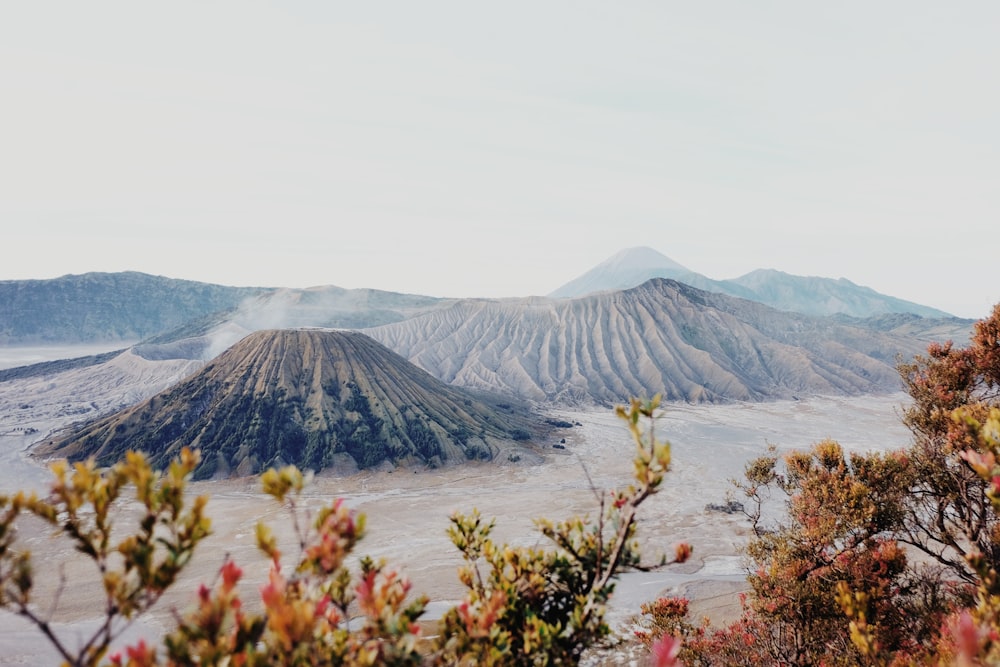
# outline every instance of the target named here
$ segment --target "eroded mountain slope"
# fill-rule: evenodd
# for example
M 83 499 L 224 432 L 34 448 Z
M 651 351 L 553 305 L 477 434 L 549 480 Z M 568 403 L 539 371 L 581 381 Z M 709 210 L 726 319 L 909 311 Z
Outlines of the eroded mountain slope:
M 899 379 L 894 367 L 897 355 L 909 356 L 922 350 L 922 344 L 911 339 L 837 324 L 831 320 L 782 312 L 751 301 L 705 292 L 671 280 L 654 279 L 634 289 L 570 299 L 466 300 L 407 321 L 368 330 L 370 335 L 445 382 L 460 386 L 509 392 L 518 396 L 539 401 L 612 403 L 632 396 L 662 392 L 667 399 L 697 402 L 775 399 L 810 394 L 850 394 L 899 390 Z

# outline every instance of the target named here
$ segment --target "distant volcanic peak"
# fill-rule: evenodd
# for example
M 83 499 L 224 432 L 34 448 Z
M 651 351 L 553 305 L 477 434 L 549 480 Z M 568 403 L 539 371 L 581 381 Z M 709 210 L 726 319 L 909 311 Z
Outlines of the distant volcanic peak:
M 634 287 L 653 277 L 666 277 L 677 278 L 694 275 L 690 270 L 649 247 L 636 247 L 623 250 L 548 295 L 552 297 L 561 298 L 581 296 L 601 291 L 626 289 Z
M 611 269 L 665 269 L 680 272 L 690 272 L 687 268 L 652 248 L 644 246 L 623 249 L 597 266 Z
M 303 468 L 351 470 L 376 466 L 385 461 L 436 466 L 464 459 L 491 459 L 512 440 L 526 438 L 533 423 L 528 417 L 492 409 L 464 390 L 447 386 L 361 333 L 300 328 L 252 333 L 187 380 L 137 406 L 92 423 L 44 447 L 42 453 L 80 458 L 93 455 L 103 464 L 114 463 L 130 448 L 145 451 L 157 466 L 165 466 L 185 444 L 201 449 L 203 460 L 196 476 L 255 474 L 271 466 L 293 463 Z

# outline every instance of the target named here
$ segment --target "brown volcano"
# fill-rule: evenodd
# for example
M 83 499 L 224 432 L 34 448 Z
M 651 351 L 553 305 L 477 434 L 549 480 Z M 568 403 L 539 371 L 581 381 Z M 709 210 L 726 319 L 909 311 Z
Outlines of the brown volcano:
M 100 465 L 111 465 L 131 449 L 144 451 L 158 468 L 166 465 L 184 445 L 202 450 L 202 463 L 196 472 L 197 478 L 253 474 L 275 465 L 294 464 L 305 469 L 351 471 L 384 463 L 437 465 L 468 459 L 489 460 L 530 436 L 533 422 L 525 412 L 516 412 L 507 403 L 493 408 L 481 397 L 459 388 L 448 386 L 361 333 L 323 330 L 271 330 L 251 334 L 184 381 L 138 405 L 84 425 L 36 448 L 40 456 L 64 456 L 74 460 L 94 456 Z

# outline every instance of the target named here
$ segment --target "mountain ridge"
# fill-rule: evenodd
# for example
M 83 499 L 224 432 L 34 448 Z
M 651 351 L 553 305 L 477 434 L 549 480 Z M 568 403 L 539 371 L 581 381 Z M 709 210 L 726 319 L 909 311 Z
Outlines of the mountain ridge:
M 550 293 L 552 298 L 569 298 L 606 290 L 626 289 L 637 286 L 652 278 L 669 278 L 704 290 L 757 301 L 777 309 L 811 315 L 827 315 L 842 314 L 861 318 L 893 313 L 911 313 L 930 318 L 954 317 L 940 310 L 880 293 L 868 287 L 858 285 L 845 278 L 834 279 L 815 276 L 799 276 L 772 269 L 757 269 L 734 279 L 716 280 L 690 270 L 649 247 L 624 249 Z
M 347 289 L 331 285 L 306 288 L 264 287 L 234 287 L 156 276 L 137 272 L 99 273 L 94 272 L 51 279 L 0 281 L 0 345 L 38 345 L 94 342 L 131 344 L 137 342 L 158 343 L 204 335 L 225 322 L 231 322 L 231 335 L 206 348 L 207 359 L 251 331 L 269 328 L 308 326 L 361 329 L 399 322 L 426 311 L 449 306 L 462 299 L 443 298 L 363 288 Z M 908 311 L 925 317 L 943 319 L 952 317 L 941 311 L 880 294 L 848 280 L 795 276 L 771 269 L 760 269 L 735 279 L 720 281 L 705 277 L 645 246 L 621 250 L 603 263 L 544 298 L 564 298 L 613 289 L 630 289 L 653 277 L 667 277 L 703 290 L 754 300 L 781 310 L 817 315 L 841 314 L 860 319 Z
M 246 332 L 280 326 L 319 326 L 357 329 L 398 321 L 449 300 L 367 288 L 349 289 L 330 285 L 305 288 L 265 287 L 234 287 L 133 272 L 70 274 L 55 279 L 0 281 L 0 345 L 34 345 L 95 342 L 158 342 L 202 335 L 223 320 L 235 321 Z
M 0 281 L 0 344 L 35 344 L 77 342 L 134 342 L 206 315 L 232 309 L 246 298 L 266 292 L 267 288 L 224 286 L 127 271 L 128 272 L 71 274 L 50 280 Z

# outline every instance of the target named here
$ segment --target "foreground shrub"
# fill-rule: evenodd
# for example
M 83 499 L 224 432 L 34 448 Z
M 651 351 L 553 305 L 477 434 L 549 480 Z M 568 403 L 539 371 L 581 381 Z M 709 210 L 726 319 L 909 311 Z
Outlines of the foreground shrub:
M 134 619 L 150 608 L 174 582 L 209 529 L 204 495 L 188 501 L 184 485 L 198 463 L 198 453 L 185 450 L 165 475 L 154 471 L 141 454 L 129 453 L 125 461 L 102 471 L 90 463 L 53 466 L 56 479 L 48 498 L 22 494 L 0 497 L 0 605 L 31 621 L 69 665 L 213 665 L 258 666 L 557 665 L 577 663 L 584 651 L 610 632 L 603 615 L 618 573 L 640 564 L 635 535 L 636 511 L 658 489 L 670 464 L 670 446 L 655 436 L 654 425 L 659 398 L 618 408 L 617 413 L 626 423 L 635 443 L 635 483 L 604 495 L 596 523 L 576 517 L 560 522 L 538 519 L 537 526 L 553 545 L 549 548 L 517 548 L 492 542 L 492 525 L 476 513 L 453 515 L 449 535 L 466 560 L 458 575 L 468 590 L 465 600 L 445 614 L 437 639 L 425 639 L 417 622 L 426 607 L 426 598 L 409 599 L 410 581 L 386 564 L 362 557 L 355 573 L 347 562 L 364 534 L 364 519 L 337 500 L 308 521 L 298 506 L 305 479 L 295 467 L 269 471 L 260 477 L 265 492 L 287 508 L 298 540 L 296 557 L 291 568 L 267 525 L 257 524 L 257 545 L 272 563 L 267 583 L 260 589 L 261 612 L 249 612 L 238 595 L 241 567 L 227 560 L 214 586 L 200 586 L 194 607 L 156 647 L 142 642 L 108 656 L 109 648 Z M 74 541 L 77 550 L 92 560 L 104 584 L 103 622 L 79 650 L 69 646 L 52 628 L 50 614 L 31 597 L 34 574 L 30 554 L 16 549 L 15 522 L 24 511 L 34 514 Z M 143 508 L 137 529 L 128 532 L 114 522 L 126 489 L 131 487 Z M 674 665 L 679 646 L 668 640 L 653 647 L 658 665 Z M 690 547 L 681 544 L 675 553 L 678 562 L 690 555 Z
M 44 499 L 22 493 L 0 497 L 0 605 L 31 621 L 70 665 L 97 665 L 110 647 L 134 619 L 153 606 L 188 563 L 198 543 L 209 534 L 210 522 L 203 512 L 208 498 L 199 496 L 189 503 L 185 495 L 186 482 L 198 463 L 198 454 L 185 449 L 164 475 L 151 469 L 143 455 L 129 452 L 124 461 L 104 470 L 97 470 L 93 462 L 77 463 L 71 471 L 62 461 L 51 466 L 55 479 L 48 497 Z M 29 552 L 15 550 L 15 523 L 22 510 L 35 514 L 72 541 L 75 550 L 93 561 L 105 596 L 95 608 L 102 610 L 103 618 L 97 629 L 78 647 L 72 647 L 54 631 L 46 614 L 31 595 L 35 576 Z M 137 527 L 120 538 L 114 528 L 119 499 L 127 488 L 132 488 L 142 510 L 137 516 Z M 58 603 L 58 591 L 51 607 Z M 43 576 L 57 576 L 50 572 Z
M 989 317 L 977 323 L 969 347 L 931 344 L 927 356 L 899 365 L 903 383 L 913 400 L 902 418 L 913 434 L 913 444 L 905 450 L 883 454 L 848 455 L 834 442 L 821 442 L 808 451 L 777 456 L 774 451 L 747 464 L 740 487 L 753 535 L 746 548 L 750 592 L 744 596 L 740 620 L 723 628 L 693 627 L 686 617 L 686 606 L 667 600 L 645 607 L 643 639 L 648 642 L 673 634 L 686 638 L 681 656 L 690 665 L 1000 665 L 1000 380 L 1000 309 L 997 305 Z M 777 502 L 779 512 L 764 506 Z

